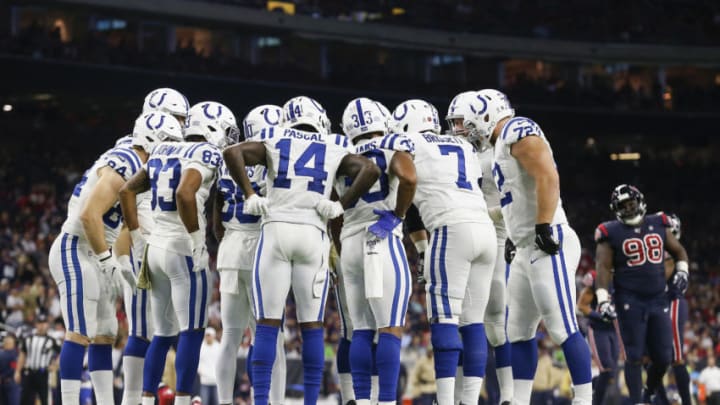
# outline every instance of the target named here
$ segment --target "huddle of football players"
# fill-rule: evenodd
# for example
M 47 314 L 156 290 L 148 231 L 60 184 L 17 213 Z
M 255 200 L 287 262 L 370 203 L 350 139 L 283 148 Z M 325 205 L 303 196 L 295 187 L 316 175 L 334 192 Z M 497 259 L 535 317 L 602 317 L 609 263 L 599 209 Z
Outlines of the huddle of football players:
M 682 297 L 688 282 L 687 254 L 679 243 L 679 218 L 662 214 L 645 216 L 645 199 L 635 187 L 621 184 L 613 193 L 611 207 L 618 219 L 597 227 L 597 278 L 590 278 L 577 306 L 592 321 L 588 337 L 600 372 L 593 395 L 590 350 L 577 322 L 575 272 L 580 258 L 580 241 L 568 222 L 560 197 L 559 178 L 549 140 L 535 121 L 516 115 L 504 93 L 491 89 L 459 93 L 451 102 L 446 118 L 450 131 L 442 133 L 438 111 L 431 103 L 412 98 L 391 111 L 378 101 L 360 97 L 350 101 L 342 114 L 342 134 L 332 133 L 326 110 L 318 101 L 300 95 L 282 105 L 261 105 L 248 112 L 240 131 L 232 110 L 215 101 L 192 104 L 178 91 L 164 87 L 149 93 L 131 134 L 120 139 L 87 170 L 71 194 L 67 219 L 50 252 L 50 269 L 59 289 L 67 332 L 60 359 L 62 400 L 78 404 L 85 348 L 97 404 L 108 405 L 113 401 L 112 347 L 118 328 L 113 302 L 122 294 L 131 331 L 123 356 L 124 386 L 123 405 L 153 405 L 169 348 L 176 344 L 177 405 L 190 405 L 211 294 L 205 206 L 214 191 L 212 222 L 219 245 L 216 266 L 220 276 L 223 359 L 216 365 L 219 404 L 232 404 L 237 351 L 248 326 L 254 335 L 248 364 L 256 405 L 285 402 L 285 356 L 282 327 L 287 296 L 292 289 L 301 332 L 305 404 L 317 403 L 324 369 L 324 313 L 328 294 L 335 289 L 344 329 L 337 358 L 343 404 L 396 403 L 402 333 L 414 279 L 425 284 L 439 405 L 476 404 L 484 381 L 489 346 L 493 348 L 501 404 L 529 404 L 538 355 L 535 337 L 541 319 L 554 342 L 563 348 L 573 384 L 576 404 L 601 404 L 620 352 L 626 354 L 625 373 L 633 403 L 646 403 L 660 391 L 663 372 L 674 359 L 677 378 L 682 381 Z M 419 257 L 417 274 L 412 275 L 403 243 L 404 230 L 414 244 Z M 645 392 L 642 386 L 643 355 L 650 355 Z M 668 277 L 674 300 L 670 317 L 665 285 Z M 675 258 L 665 271 L 665 249 Z

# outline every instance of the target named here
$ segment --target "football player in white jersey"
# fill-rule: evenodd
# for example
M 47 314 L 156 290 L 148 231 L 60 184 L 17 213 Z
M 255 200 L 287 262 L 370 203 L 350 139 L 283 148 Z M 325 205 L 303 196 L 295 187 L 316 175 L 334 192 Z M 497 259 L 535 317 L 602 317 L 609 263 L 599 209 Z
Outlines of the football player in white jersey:
M 140 276 L 141 281 L 145 276 L 150 279 L 153 320 L 155 332 L 148 351 L 143 373 L 143 404 L 152 405 L 163 372 L 166 354 L 175 337 L 179 334 L 175 366 L 177 375 L 176 405 L 189 405 L 196 374 L 200 348 L 207 323 L 207 310 L 209 302 L 208 257 L 205 242 L 206 221 L 203 207 L 215 182 L 222 158 L 220 148 L 237 141 L 238 131 L 234 116 L 228 108 L 216 102 L 201 102 L 191 107 L 184 135 L 184 143 L 163 143 L 155 147 L 145 167 L 121 189 L 121 202 L 127 225 L 131 232 L 139 228 L 136 206 L 136 195 L 149 189 L 152 194 L 152 208 L 155 225 L 147 241 L 146 256 Z
M 463 357 L 463 386 L 461 402 L 468 404 L 478 402 L 486 367 L 487 347 L 483 318 L 488 302 L 496 255 L 496 235 L 480 186 L 482 171 L 475 147 L 465 139 L 451 135 L 439 135 L 440 127 L 437 109 L 423 100 L 409 100 L 400 104 L 393 113 L 394 127 L 410 134 L 415 144 L 415 165 L 417 172 L 417 189 L 414 201 L 430 234 L 430 248 L 425 253 L 425 279 L 431 281 L 426 287 L 437 383 L 437 399 L 439 404 L 454 404 L 455 376 L 461 350 Z
M 304 400 L 306 404 L 315 404 L 318 398 L 324 361 L 323 340 L 323 315 L 328 286 L 328 265 L 329 237 L 326 233 L 327 220 L 338 217 L 374 184 L 381 171 L 366 158 L 350 154 L 347 137 L 328 133 L 330 126 L 324 108 L 316 101 L 303 96 L 290 99 L 283 107 L 285 128 L 269 127 L 261 131 L 260 142 L 246 142 L 227 148 L 224 152 L 225 162 L 233 179 L 241 186 L 245 196 L 244 213 L 256 215 L 263 214 L 263 224 L 254 262 L 253 277 L 253 292 L 255 316 L 258 322 L 252 364 L 255 404 L 267 405 L 272 365 L 276 355 L 276 341 L 288 292 L 292 286 L 297 306 L 297 317 L 302 329 L 303 344 Z M 257 195 L 244 167 L 259 164 L 268 167 L 267 184 L 267 198 Z M 356 178 L 340 201 L 329 201 L 331 191 L 338 175 Z
M 537 360 L 536 330 L 541 318 L 554 342 L 562 346 L 574 386 L 575 397 L 573 403 L 590 404 L 592 399 L 590 354 L 588 346 L 577 326 L 575 273 L 580 257 L 580 244 L 577 236 L 569 225 L 560 199 L 559 178 L 549 143 L 539 126 L 529 118 L 515 116 L 507 97 L 497 90 L 486 89 L 478 92 L 486 108 L 478 110 L 472 117 L 465 117 L 466 127 L 483 142 L 489 141 L 494 147 L 493 176 L 501 194 L 500 205 L 509 238 L 518 249 L 511 265 L 508 287 L 508 310 L 507 333 L 512 346 L 512 363 L 514 382 L 514 404 L 529 404 Z
M 412 289 L 409 266 L 402 241 L 402 221 L 415 193 L 416 178 L 413 160 L 414 143 L 402 134 L 387 134 L 387 122 L 378 104 L 367 98 L 356 98 L 348 104 L 343 114 L 343 129 L 354 145 L 355 153 L 373 160 L 382 172 L 377 182 L 352 206 L 346 208 L 340 239 L 342 244 L 341 257 L 342 276 L 349 314 L 353 324 L 352 343 L 350 347 L 350 361 L 355 399 L 359 405 L 369 405 L 371 400 L 371 377 L 374 359 L 379 375 L 379 404 L 395 404 L 400 363 L 400 339 L 404 328 L 407 306 Z M 336 187 L 338 195 L 342 196 L 350 179 L 346 183 L 339 182 Z M 377 350 L 373 353 L 373 342 L 376 331 L 378 335 Z
M 132 288 L 129 284 L 124 284 L 124 304 L 129 326 L 129 335 L 123 353 L 123 396 L 121 405 L 135 405 L 141 403 L 144 358 L 153 334 L 150 305 L 149 290 Z M 145 246 L 143 242 L 148 237 L 153 226 L 152 214 L 150 200 L 150 191 L 138 196 L 138 212 L 140 227 L 131 237 L 126 227 L 116 241 L 113 251 L 121 265 L 133 269 L 136 276 L 140 270 Z M 184 95 L 173 89 L 167 88 L 162 88 L 151 91 L 146 97 L 143 107 L 143 113 L 150 113 L 156 111 L 167 113 L 176 118 L 183 128 L 188 112 L 189 106 Z M 118 139 L 116 146 L 127 143 L 132 145 L 132 135 Z M 182 141 L 182 135 L 176 139 L 167 139 L 171 141 Z
M 223 327 L 223 335 L 220 345 L 221 359 L 235 359 L 246 328 L 250 326 L 253 336 L 255 331 L 255 323 L 252 311 L 252 264 L 260 234 L 261 222 L 260 216 L 243 214 L 243 192 L 232 179 L 223 162 L 218 180 L 214 214 L 214 226 L 217 238 L 220 242 L 217 259 L 217 268 L 220 275 L 221 315 Z M 251 110 L 243 121 L 245 141 L 252 141 L 258 139 L 262 128 L 279 125 L 282 117 L 282 108 L 274 105 L 262 105 Z M 270 402 L 277 405 L 284 403 L 286 383 L 286 365 L 283 333 L 278 333 L 277 357 L 274 365 L 270 393 Z M 237 361 L 222 361 L 217 364 L 216 372 L 219 403 L 223 405 L 233 403 L 233 392 L 236 375 Z M 246 172 L 252 183 L 253 188 L 260 196 L 265 194 L 266 167 L 259 165 L 246 167 Z
M 120 232 L 122 225 L 121 211 L 118 202 L 118 193 L 123 184 L 141 168 L 154 144 L 172 137 L 181 137 L 181 125 L 172 117 L 163 113 L 151 113 L 137 118 L 133 132 L 133 144 L 116 146 L 102 154 L 98 159 L 84 174 L 74 189 L 68 205 L 68 217 L 50 250 L 49 265 L 53 278 L 58 286 L 67 333 L 60 355 L 60 375 L 62 382 L 61 395 L 65 403 L 79 403 L 82 366 L 86 347 L 90 346 L 88 352 L 88 364 L 97 402 L 101 405 L 113 404 L 112 348 L 117 330 L 117 320 L 115 312 L 115 273 L 121 273 L 128 283 L 135 284 L 131 268 L 120 265 L 110 249 Z
M 512 398 L 512 378 L 510 343 L 506 339 L 505 325 L 506 311 L 506 277 L 508 266 L 505 257 L 505 248 L 507 235 L 500 207 L 500 194 L 494 182 L 490 177 L 494 160 L 492 147 L 487 140 L 478 139 L 472 129 L 472 124 L 465 125 L 465 116 L 469 117 L 487 107 L 484 100 L 476 91 L 468 91 L 457 95 L 451 102 L 446 118 L 453 134 L 465 137 L 477 148 L 482 169 L 482 173 L 487 177 L 480 185 L 488 207 L 488 212 L 495 226 L 497 245 L 496 258 L 490 292 L 490 298 L 484 316 L 487 339 L 494 350 L 496 372 L 500 388 L 500 403 L 509 402 Z

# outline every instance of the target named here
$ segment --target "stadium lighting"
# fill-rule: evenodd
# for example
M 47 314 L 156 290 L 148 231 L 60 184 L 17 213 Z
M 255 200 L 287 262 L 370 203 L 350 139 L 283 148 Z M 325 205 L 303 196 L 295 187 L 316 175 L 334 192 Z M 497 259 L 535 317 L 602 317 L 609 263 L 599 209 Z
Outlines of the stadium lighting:
M 642 154 L 635 152 L 633 153 L 614 153 L 610 154 L 610 159 L 614 161 L 618 160 L 625 161 L 635 161 L 640 160 Z
M 2 109 L 3 109 L 4 112 L 11 112 L 13 110 L 13 106 L 9 104 L 4 104 Z

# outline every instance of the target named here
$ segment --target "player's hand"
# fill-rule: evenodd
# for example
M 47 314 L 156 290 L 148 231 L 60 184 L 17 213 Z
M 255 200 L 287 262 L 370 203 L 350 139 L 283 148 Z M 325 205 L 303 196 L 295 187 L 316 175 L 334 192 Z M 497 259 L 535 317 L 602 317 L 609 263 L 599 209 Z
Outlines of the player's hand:
M 379 216 L 378 221 L 371 225 L 368 230 L 380 239 L 384 239 L 388 237 L 398 225 L 402 224 L 403 219 L 396 216 L 394 212 L 390 210 L 384 210 L 374 209 L 373 213 Z
M 415 273 L 416 280 L 418 284 L 424 284 L 426 283 L 426 279 L 424 277 L 424 265 L 425 257 L 424 252 L 418 252 L 417 262 L 416 267 L 416 275 Z
M 614 305 L 609 301 L 605 301 L 598 304 L 598 311 L 602 317 L 605 322 L 610 322 L 617 318 L 617 314 Z
M 190 234 L 192 241 L 192 249 L 193 271 L 195 272 L 204 270 L 208 269 L 209 265 L 209 257 L 206 246 L 203 233 L 199 229 Z
M 120 270 L 122 270 L 120 274 L 124 280 L 130 287 L 133 294 L 135 294 L 137 282 L 135 276 L 129 256 L 126 255 L 118 257 L 118 261 L 121 266 Z
M 338 201 L 332 201 L 328 199 L 321 199 L 315 207 L 320 216 L 328 220 L 336 218 L 343 214 L 344 210 L 341 203 Z
M 130 235 L 132 243 L 131 244 L 131 249 L 133 250 L 133 254 L 137 257 L 142 257 L 146 244 L 146 240 L 139 227 L 137 229 L 130 231 Z
M 689 284 L 688 277 L 688 273 L 685 271 L 677 270 L 674 275 L 672 281 L 674 288 L 678 290 L 681 294 L 685 294 L 688 288 Z
M 535 229 L 536 232 L 535 241 L 536 246 L 541 250 L 550 255 L 554 255 L 557 254 L 560 248 L 560 245 L 557 239 L 553 236 L 551 231 L 550 224 L 546 223 L 541 224 L 536 224 Z
M 108 250 L 98 255 L 99 266 L 101 271 L 108 279 L 112 279 L 116 270 L 120 272 L 121 266 L 122 267 L 115 256 L 113 256 L 111 251 Z
M 257 216 L 266 215 L 268 210 L 268 201 L 266 197 L 261 197 L 256 194 L 252 194 L 251 196 L 245 199 L 243 206 L 243 213 L 249 215 L 253 215 Z
M 513 260 L 516 254 L 517 249 L 513 242 L 508 238 L 507 238 L 505 242 L 504 255 L 505 263 L 510 264 Z

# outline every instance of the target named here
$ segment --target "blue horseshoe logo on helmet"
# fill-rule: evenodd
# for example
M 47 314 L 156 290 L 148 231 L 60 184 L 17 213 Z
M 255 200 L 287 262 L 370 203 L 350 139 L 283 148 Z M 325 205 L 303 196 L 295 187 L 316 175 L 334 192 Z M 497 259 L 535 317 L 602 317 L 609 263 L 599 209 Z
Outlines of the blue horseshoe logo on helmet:
M 221 114 L 222 110 L 222 106 L 220 105 L 217 106 L 217 114 L 214 116 L 208 112 L 208 108 L 210 107 L 210 103 L 207 103 L 202 106 L 205 116 L 210 119 L 214 119 L 218 118 Z
M 398 121 L 402 120 L 406 115 L 408 111 L 408 109 L 407 104 L 403 103 L 401 106 L 403 107 L 403 111 L 401 115 L 400 116 L 396 115 L 397 111 L 393 112 L 393 118 Z
M 160 99 L 156 102 L 157 103 L 153 102 L 155 96 L 158 92 L 156 91 L 151 94 L 148 101 L 149 106 L 153 108 L 156 108 L 162 104 L 167 94 L 167 92 L 163 92 L 160 97 Z
M 160 119 L 158 124 L 154 126 L 152 125 L 151 121 L 155 114 L 154 113 L 147 115 L 146 121 L 146 125 L 148 129 L 152 130 L 156 130 L 160 128 L 164 123 L 165 116 L 163 115 L 160 116 Z
M 470 107 L 474 114 L 483 114 L 487 109 L 487 103 L 485 99 L 482 95 L 478 95 L 476 98 L 482 103 L 482 109 L 481 107 L 480 111 L 476 111 L 473 105 L 471 103 Z
M 325 111 L 325 110 L 317 101 L 313 99 L 308 97 L 308 98 L 313 105 L 321 112 L 324 113 Z
M 279 110 L 275 110 L 277 114 L 277 118 L 274 120 L 269 119 L 269 114 L 271 110 L 270 108 L 265 108 L 261 112 L 267 124 L 272 125 L 278 125 L 280 121 L 281 117 L 281 113 Z

